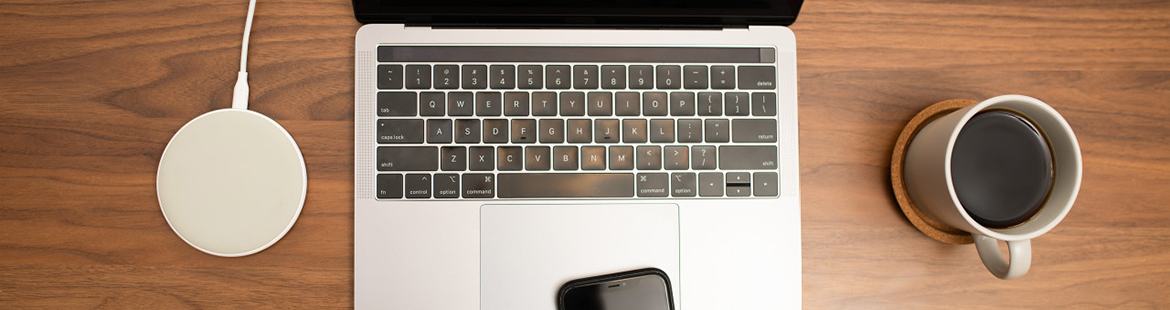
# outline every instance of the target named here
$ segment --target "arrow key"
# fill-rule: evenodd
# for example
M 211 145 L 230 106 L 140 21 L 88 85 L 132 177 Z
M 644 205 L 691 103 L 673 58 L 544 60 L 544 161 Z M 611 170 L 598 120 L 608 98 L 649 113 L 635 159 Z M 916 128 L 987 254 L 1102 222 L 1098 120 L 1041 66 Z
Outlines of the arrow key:
M 699 173 L 698 187 L 699 195 L 703 197 L 722 197 L 723 195 L 724 185 L 723 174 L 716 172 Z
M 753 174 L 753 194 L 758 197 L 771 196 L 778 196 L 778 176 L 776 172 L 757 172 Z

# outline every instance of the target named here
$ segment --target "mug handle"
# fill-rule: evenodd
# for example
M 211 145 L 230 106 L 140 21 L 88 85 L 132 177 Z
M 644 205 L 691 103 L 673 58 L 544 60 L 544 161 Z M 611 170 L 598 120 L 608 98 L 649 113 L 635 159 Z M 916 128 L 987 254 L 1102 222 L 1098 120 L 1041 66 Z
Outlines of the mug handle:
M 1030 269 L 1031 255 L 1031 251 L 1030 240 L 1012 241 L 1006 241 L 1008 246 L 1010 263 L 1003 258 L 996 239 L 986 236 L 978 234 L 973 234 L 973 238 L 980 257 L 986 268 L 998 278 L 1007 280 L 1017 278 L 1025 274 Z

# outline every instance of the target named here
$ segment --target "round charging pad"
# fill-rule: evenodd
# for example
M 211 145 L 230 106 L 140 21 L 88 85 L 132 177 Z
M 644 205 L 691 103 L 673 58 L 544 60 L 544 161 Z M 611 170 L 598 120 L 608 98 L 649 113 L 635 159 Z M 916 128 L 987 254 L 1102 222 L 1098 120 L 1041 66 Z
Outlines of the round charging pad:
M 204 252 L 218 256 L 235 257 L 256 253 L 274 244 L 289 231 L 300 214 L 306 194 L 307 176 L 302 154 L 292 137 L 275 121 L 259 113 L 243 109 L 221 109 L 204 114 L 194 119 L 181 128 L 170 141 L 161 158 L 157 178 L 157 191 L 162 212 L 172 229 L 187 243 Z
M 895 196 L 900 208 L 912 225 L 929 237 L 938 241 L 951 244 L 965 244 L 974 243 L 971 234 L 941 221 L 936 220 L 925 214 L 911 200 L 905 185 L 903 171 L 906 153 L 910 143 L 915 135 L 932 120 L 976 103 L 975 101 L 957 99 L 938 102 L 921 111 L 909 121 L 901 133 L 895 145 L 891 159 L 891 182 Z

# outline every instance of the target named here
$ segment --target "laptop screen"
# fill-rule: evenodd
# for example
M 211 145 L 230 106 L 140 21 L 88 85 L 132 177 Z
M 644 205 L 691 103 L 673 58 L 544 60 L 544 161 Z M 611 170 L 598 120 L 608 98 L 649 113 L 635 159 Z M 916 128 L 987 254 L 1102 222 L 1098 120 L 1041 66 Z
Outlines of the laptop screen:
M 654 0 L 630 0 L 626 1 L 610 0 L 549 1 L 544 0 L 353 0 L 355 16 L 362 23 L 403 23 L 411 25 L 466 26 L 480 25 L 498 26 L 629 27 L 683 27 L 692 28 L 760 25 L 788 25 L 794 22 L 804 0 Z

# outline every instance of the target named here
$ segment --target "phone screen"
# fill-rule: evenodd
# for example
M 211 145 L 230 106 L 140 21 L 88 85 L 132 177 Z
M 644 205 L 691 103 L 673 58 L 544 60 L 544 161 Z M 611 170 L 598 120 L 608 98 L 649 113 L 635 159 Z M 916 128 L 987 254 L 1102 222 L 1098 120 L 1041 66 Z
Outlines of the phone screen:
M 667 290 L 667 285 L 662 277 L 654 275 L 643 275 L 630 278 L 590 284 L 571 288 L 563 294 L 564 310 L 670 310 L 671 304 Z

